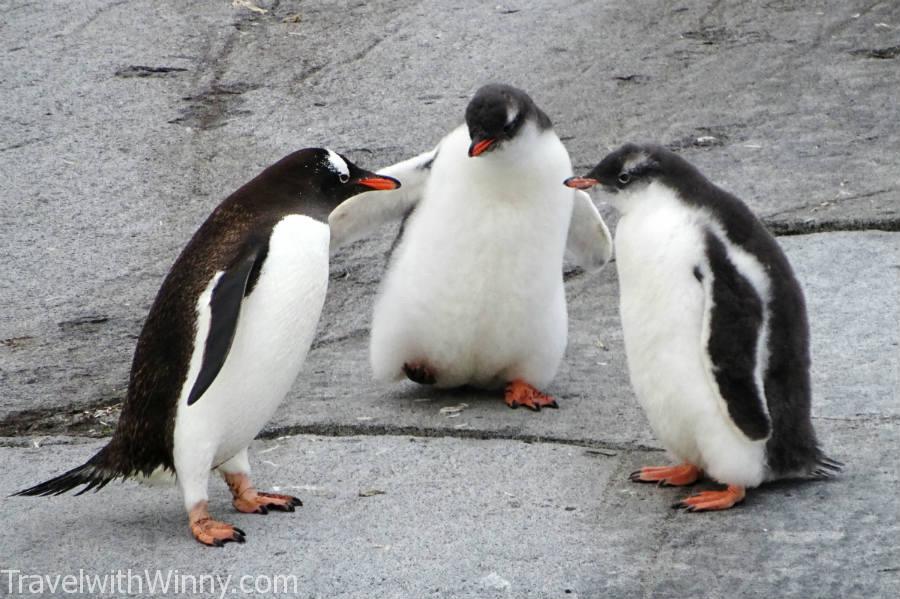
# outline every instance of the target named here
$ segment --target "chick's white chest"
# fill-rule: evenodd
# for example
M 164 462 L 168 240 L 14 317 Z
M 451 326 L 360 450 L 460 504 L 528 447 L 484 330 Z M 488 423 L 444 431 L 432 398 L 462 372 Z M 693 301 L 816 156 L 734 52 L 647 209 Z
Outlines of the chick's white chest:
M 656 435 L 663 444 L 680 458 L 702 466 L 696 442 L 698 427 L 716 407 L 703 366 L 701 341 L 703 321 L 704 295 L 702 285 L 694 276 L 694 269 L 703 259 L 703 230 L 699 215 L 679 203 L 669 190 L 652 183 L 650 188 L 638 195 L 621 199 L 622 203 L 631 201 L 618 224 L 615 245 L 620 288 L 620 309 L 629 371 L 636 395 Z
M 499 148 L 504 154 L 468 158 L 469 135 L 463 126 L 443 141 L 421 202 L 407 223 L 404 238 L 395 253 L 374 315 L 372 357 L 376 376 L 394 378 L 403 361 L 425 359 L 438 370 L 438 385 L 453 386 L 467 383 L 485 386 L 500 384 L 510 377 L 527 376 L 537 379 L 533 384 L 547 384 L 554 374 L 565 346 L 566 318 L 561 266 L 574 195 L 560 183 L 572 172 L 568 155 L 553 133 L 538 135 L 524 147 Z

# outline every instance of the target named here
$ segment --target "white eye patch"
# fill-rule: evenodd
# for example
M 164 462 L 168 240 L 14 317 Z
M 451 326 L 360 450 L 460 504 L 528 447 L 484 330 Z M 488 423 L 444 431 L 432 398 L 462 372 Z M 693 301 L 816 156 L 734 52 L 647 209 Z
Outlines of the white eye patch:
M 336 153 L 329 149 L 328 150 L 328 158 L 327 165 L 329 169 L 338 174 L 342 181 L 346 181 L 350 176 L 349 169 L 345 161 Z
M 623 172 L 631 172 L 635 170 L 649 160 L 649 156 L 643 152 L 639 152 L 631 156 L 627 159 L 623 165 Z
M 507 106 L 507 119 L 505 125 L 508 126 L 513 123 L 518 116 L 518 110 L 512 106 Z

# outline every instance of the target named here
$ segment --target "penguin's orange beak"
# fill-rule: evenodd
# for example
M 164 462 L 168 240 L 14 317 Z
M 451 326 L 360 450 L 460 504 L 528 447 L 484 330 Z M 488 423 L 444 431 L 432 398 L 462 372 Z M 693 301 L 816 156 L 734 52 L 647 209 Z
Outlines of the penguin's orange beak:
M 372 176 L 359 179 L 357 183 L 375 190 L 392 190 L 401 187 L 400 181 L 391 177 L 383 176 L 377 175 L 379 176 Z
M 585 190 L 601 183 L 599 180 L 593 178 L 583 177 L 571 177 L 566 179 L 563 183 L 565 186 L 576 189 Z
M 489 148 L 495 143 L 496 139 L 494 137 L 485 139 L 473 142 L 470 147 L 468 153 L 469 157 L 477 157 Z

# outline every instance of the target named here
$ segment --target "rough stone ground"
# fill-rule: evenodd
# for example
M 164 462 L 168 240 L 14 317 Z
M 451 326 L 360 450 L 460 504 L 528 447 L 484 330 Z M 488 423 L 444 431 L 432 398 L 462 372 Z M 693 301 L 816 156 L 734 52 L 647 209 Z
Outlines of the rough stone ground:
M 295 575 L 301 597 L 671 597 L 692 596 L 895 597 L 900 589 L 898 490 L 900 350 L 900 104 L 900 5 L 893 1 L 643 2 L 257 2 L 263 13 L 227 2 L 13 2 L 0 7 L 0 233 L 7 249 L 0 256 L 0 492 L 7 494 L 81 462 L 116 421 L 136 336 L 161 278 L 193 230 L 219 200 L 272 161 L 299 147 L 325 144 L 375 168 L 428 148 L 461 119 L 466 100 L 481 83 L 503 80 L 526 88 L 552 118 L 580 173 L 624 140 L 654 140 L 677 149 L 723 186 L 740 195 L 778 234 L 807 292 L 812 324 L 816 427 L 829 453 L 847 464 L 846 474 L 829 483 L 772 485 L 750 494 L 745 506 L 726 514 L 685 515 L 667 508 L 683 491 L 632 485 L 626 474 L 640 465 L 665 460 L 633 398 L 624 369 L 614 264 L 599 274 L 569 273 L 570 339 L 566 360 L 550 391 L 560 397 L 560 411 L 509 411 L 494 395 L 373 384 L 365 354 L 370 311 L 393 229 L 335 255 L 327 307 L 305 373 L 254 449 L 259 483 L 295 490 L 307 503 L 296 515 L 232 516 L 221 485 L 214 492 L 215 511 L 248 531 L 248 545 L 206 551 L 188 537 L 177 493 L 127 483 L 84 498 L 6 499 L 0 567 L 37 575 L 156 568 L 196 574 Z M 616 217 L 595 197 L 612 225 Z M 467 405 L 450 416 L 440 408 Z

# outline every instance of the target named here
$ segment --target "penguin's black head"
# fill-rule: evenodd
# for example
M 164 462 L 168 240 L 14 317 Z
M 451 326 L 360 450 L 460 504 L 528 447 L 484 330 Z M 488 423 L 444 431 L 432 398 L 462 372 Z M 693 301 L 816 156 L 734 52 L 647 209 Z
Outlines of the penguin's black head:
M 359 167 L 343 156 L 329 149 L 323 148 L 310 149 L 309 161 L 312 180 L 319 191 L 339 202 L 365 191 L 380 190 L 392 190 L 400 187 L 400 182 L 394 178 L 373 173 Z
M 248 207 L 278 214 L 297 211 L 324 222 L 332 210 L 342 202 L 351 197 L 368 191 L 398 189 L 401 183 L 393 178 L 373 173 L 357 166 L 340 154 L 326 148 L 306 148 L 290 154 L 266 169 L 254 179 L 232 195 L 226 202 L 243 204 Z
M 331 150 L 324 148 L 306 148 L 290 154 L 264 172 L 260 177 L 268 180 L 289 192 L 289 196 L 296 197 L 297 193 L 308 200 L 312 200 L 311 195 L 316 197 L 319 203 L 336 205 L 350 197 L 367 191 L 396 189 L 400 187 L 400 182 L 393 178 L 373 173 L 357 166 L 345 157 Z
M 528 120 L 535 122 L 540 130 L 548 129 L 552 126 L 548 117 L 539 109 L 525 92 L 512 86 L 501 84 L 489 84 L 480 88 L 467 106 L 465 116 L 471 140 L 471 144 L 468 153 L 470 157 L 476 157 L 486 152 L 494 150 L 517 135 Z
M 571 177 L 563 182 L 566 186 L 578 189 L 587 189 L 600 184 L 605 191 L 612 193 L 639 188 L 644 186 L 664 175 L 671 152 L 658 146 L 627 144 L 605 156 L 585 177 Z

